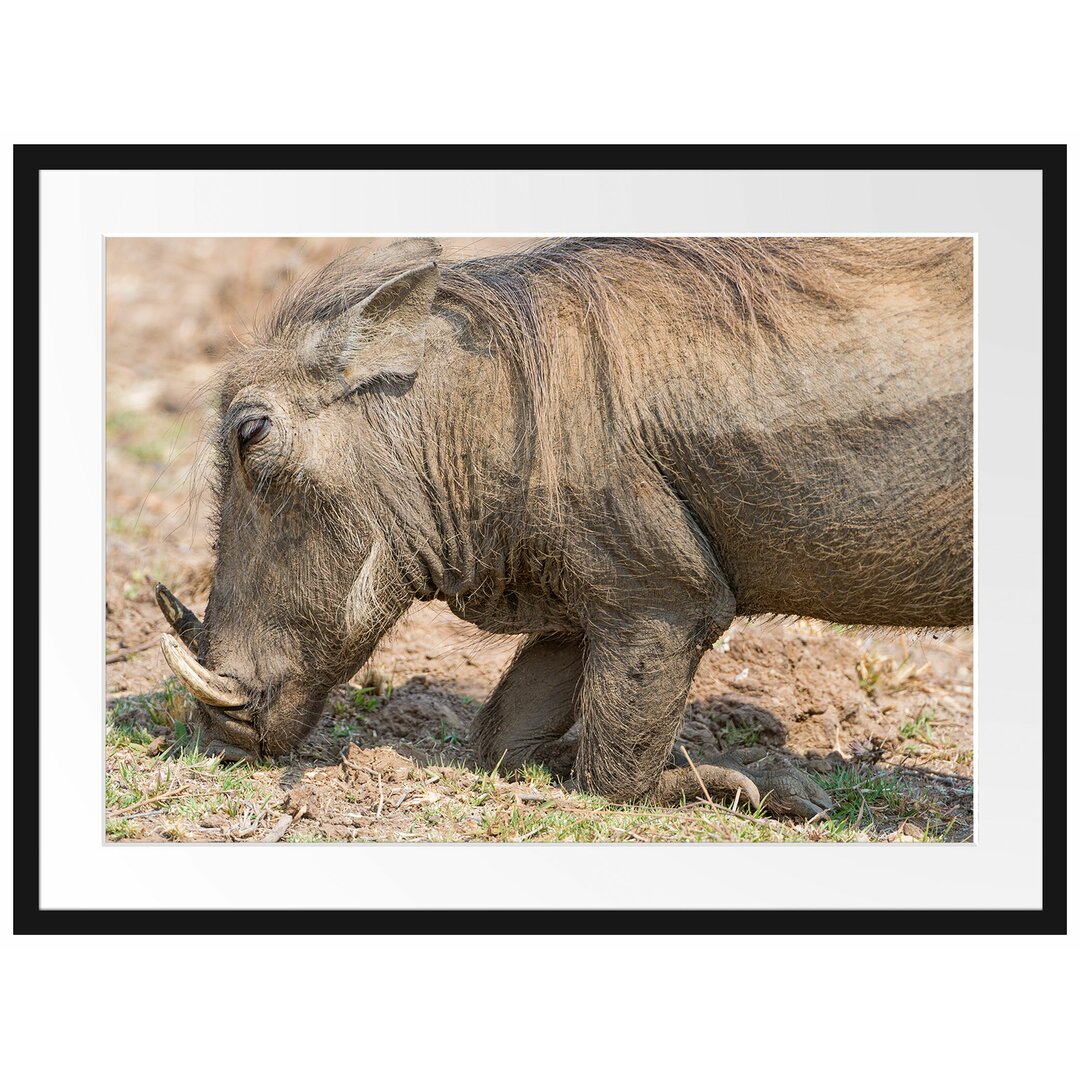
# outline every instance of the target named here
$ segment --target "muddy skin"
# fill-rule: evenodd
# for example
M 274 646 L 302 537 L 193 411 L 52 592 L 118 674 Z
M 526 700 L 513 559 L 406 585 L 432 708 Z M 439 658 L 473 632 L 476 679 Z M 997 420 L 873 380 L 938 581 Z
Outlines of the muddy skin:
M 761 748 L 742 749 L 696 771 L 671 755 L 688 691 L 703 652 L 739 616 L 789 613 L 847 624 L 925 627 L 968 626 L 972 616 L 971 244 L 968 240 L 880 239 L 580 239 L 552 242 L 533 252 L 441 266 L 433 241 L 403 240 L 364 262 L 346 256 L 286 295 L 254 345 L 232 359 L 221 380 L 216 452 L 217 537 L 214 582 L 203 623 L 174 599 L 158 599 L 178 638 L 172 668 L 203 701 L 208 738 L 228 755 L 284 754 L 316 723 L 329 689 L 357 671 L 414 599 L 439 599 L 482 630 L 529 635 L 474 725 L 482 762 L 510 767 L 537 760 L 588 791 L 626 802 L 736 796 L 776 814 L 813 818 L 830 804 L 820 787 Z

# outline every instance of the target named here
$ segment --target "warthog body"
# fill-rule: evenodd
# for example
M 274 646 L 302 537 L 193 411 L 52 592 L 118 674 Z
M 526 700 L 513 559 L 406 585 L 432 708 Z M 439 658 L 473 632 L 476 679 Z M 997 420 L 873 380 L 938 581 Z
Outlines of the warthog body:
M 593 792 L 625 801 L 699 794 L 699 777 L 672 765 L 671 752 L 699 657 L 737 615 L 802 615 L 847 624 L 950 628 L 972 619 L 972 251 L 964 239 L 620 239 L 552 241 L 527 252 L 439 267 L 437 244 L 417 239 L 393 245 L 365 262 L 348 255 L 287 294 L 256 342 L 224 371 L 217 437 L 218 558 L 204 625 L 163 591 L 162 605 L 186 647 L 169 639 L 166 657 L 201 700 L 212 738 L 243 752 L 283 753 L 310 731 L 332 686 L 354 674 L 414 599 L 439 599 L 483 630 L 529 635 L 478 719 L 474 737 L 482 759 L 508 767 L 539 759 Z M 757 750 L 699 770 L 710 791 L 768 799 L 775 811 L 811 816 L 829 804 L 820 788 Z

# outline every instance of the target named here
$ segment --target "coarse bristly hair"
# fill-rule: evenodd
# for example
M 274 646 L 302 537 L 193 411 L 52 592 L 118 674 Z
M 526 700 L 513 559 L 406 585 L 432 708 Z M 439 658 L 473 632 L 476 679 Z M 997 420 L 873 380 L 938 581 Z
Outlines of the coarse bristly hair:
M 957 258 L 971 252 L 970 238 L 842 237 L 577 237 L 542 241 L 523 250 L 442 265 L 436 303 L 454 304 L 485 324 L 501 345 L 521 354 L 542 353 L 551 336 L 542 332 L 553 317 L 553 301 L 569 300 L 587 313 L 608 352 L 618 352 L 619 329 L 612 315 L 627 297 L 661 306 L 669 316 L 703 319 L 742 339 L 784 340 L 804 333 L 809 311 L 796 301 L 811 301 L 815 315 L 846 310 L 861 283 L 945 283 L 970 295 L 970 282 L 957 274 Z M 346 253 L 312 275 L 297 281 L 284 293 L 255 336 L 270 342 L 300 325 L 337 318 L 385 280 L 387 268 L 381 259 L 360 250 Z M 539 354 L 526 366 L 542 373 Z
M 472 339 L 511 365 L 528 402 L 532 430 L 528 433 L 543 474 L 550 482 L 549 437 L 560 394 L 557 352 L 561 319 L 570 311 L 588 343 L 591 362 L 609 387 L 627 385 L 632 342 L 650 322 L 662 321 L 668 332 L 724 334 L 741 345 L 749 363 L 757 353 L 797 346 L 819 335 L 831 320 L 842 318 L 868 289 L 887 284 L 950 292 L 959 308 L 971 306 L 971 239 L 960 237 L 623 237 L 552 238 L 513 252 L 441 265 L 435 307 L 457 311 L 468 323 Z M 270 343 L 308 324 L 337 318 L 385 281 L 390 270 L 381 253 L 349 252 L 287 289 L 255 336 L 258 342 Z
M 607 294 L 606 282 L 628 285 L 635 280 L 656 289 L 658 268 L 667 286 L 681 293 L 689 289 L 714 317 L 726 321 L 732 332 L 741 332 L 749 325 L 779 332 L 789 329 L 791 293 L 803 294 L 827 305 L 843 304 L 842 286 L 853 279 L 920 280 L 949 273 L 957 254 L 972 252 L 969 237 L 575 237 L 545 240 L 516 251 L 442 265 L 441 295 L 492 315 L 500 313 L 499 323 L 520 321 L 506 316 L 515 311 L 521 313 L 551 285 L 564 287 L 588 307 L 603 302 Z M 259 337 L 273 339 L 295 325 L 334 318 L 358 302 L 385 278 L 385 261 L 360 249 L 346 253 L 287 289 L 261 327 Z

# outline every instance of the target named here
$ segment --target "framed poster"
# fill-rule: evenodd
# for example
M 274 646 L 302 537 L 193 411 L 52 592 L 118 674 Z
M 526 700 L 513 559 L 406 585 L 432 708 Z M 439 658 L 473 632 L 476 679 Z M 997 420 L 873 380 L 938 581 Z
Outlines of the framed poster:
M 369 148 L 19 147 L 16 158 L 21 263 L 19 351 L 39 355 L 40 489 L 40 604 L 38 728 L 17 728 L 22 805 L 40 807 L 37 833 L 17 837 L 20 929 L 153 929 L 164 911 L 235 910 L 249 929 L 319 930 L 314 910 L 375 910 L 387 930 L 427 912 L 453 912 L 461 929 L 494 928 L 527 909 L 537 930 L 711 930 L 724 912 L 801 912 L 790 928 L 859 931 L 900 910 L 912 932 L 1052 931 L 1063 927 L 1064 890 L 1044 856 L 1043 821 L 1063 795 L 1042 783 L 1042 334 L 1060 333 L 1061 245 L 1046 223 L 1063 210 L 1064 150 L 1051 147 L 686 147 L 438 148 L 379 148 L 377 170 Z M 866 632 L 878 625 L 948 628 L 948 635 Z M 57 657 L 79 694 L 57 694 Z M 1017 747 L 1029 763 L 1017 814 Z

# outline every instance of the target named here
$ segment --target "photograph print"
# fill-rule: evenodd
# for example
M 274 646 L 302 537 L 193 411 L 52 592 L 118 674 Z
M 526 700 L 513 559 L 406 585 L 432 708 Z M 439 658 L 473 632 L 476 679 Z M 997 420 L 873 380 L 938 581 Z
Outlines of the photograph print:
M 969 235 L 764 236 L 110 237 L 106 239 L 106 614 L 105 837 L 108 842 L 760 842 L 967 843 L 973 841 L 973 240 Z

